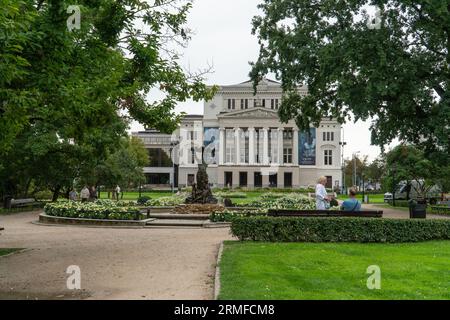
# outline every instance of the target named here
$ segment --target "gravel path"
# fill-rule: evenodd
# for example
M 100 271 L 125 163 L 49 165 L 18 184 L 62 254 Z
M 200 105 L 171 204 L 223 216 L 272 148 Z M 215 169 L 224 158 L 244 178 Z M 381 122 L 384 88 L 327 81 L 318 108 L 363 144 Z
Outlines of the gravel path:
M 361 206 L 365 209 L 372 210 L 382 210 L 383 212 L 383 218 L 407 219 L 409 219 L 409 211 L 407 210 L 397 209 L 391 208 L 387 208 L 381 205 L 373 204 L 364 204 Z M 439 215 L 433 214 L 427 214 L 427 219 L 450 219 L 450 217 L 448 216 Z
M 0 236 L 0 248 L 25 248 L 29 250 L 0 258 L 0 299 L 63 299 L 80 298 L 103 299 L 212 299 L 216 257 L 221 241 L 231 238 L 228 229 L 160 229 L 156 228 L 148 229 L 91 228 L 68 226 L 40 226 L 30 223 L 37 220 L 38 212 L 0 216 L 0 223 L 5 229 Z M 66 285 L 67 276 L 66 270 L 69 265 L 78 265 L 81 270 L 81 290 L 67 290 Z

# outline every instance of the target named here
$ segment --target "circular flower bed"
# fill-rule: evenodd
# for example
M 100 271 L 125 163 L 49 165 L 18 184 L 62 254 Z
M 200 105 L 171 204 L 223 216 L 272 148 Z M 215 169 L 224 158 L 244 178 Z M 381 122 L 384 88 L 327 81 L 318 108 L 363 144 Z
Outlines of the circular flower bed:
M 134 205 L 128 206 L 125 202 L 105 200 L 99 200 L 95 202 L 85 202 L 85 203 L 70 201 L 51 203 L 46 204 L 44 208 L 45 214 L 51 216 L 73 218 L 96 219 L 119 220 L 133 220 L 141 218 L 140 210 Z
M 281 197 L 275 198 L 268 198 L 246 204 L 241 206 L 247 207 L 269 209 L 287 209 L 310 210 L 315 210 L 316 208 L 315 200 L 305 195 L 292 193 Z

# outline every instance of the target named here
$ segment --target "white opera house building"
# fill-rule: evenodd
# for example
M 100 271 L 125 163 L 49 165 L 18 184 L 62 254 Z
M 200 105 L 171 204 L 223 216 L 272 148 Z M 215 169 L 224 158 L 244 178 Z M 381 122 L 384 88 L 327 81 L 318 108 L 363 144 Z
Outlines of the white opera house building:
M 208 165 L 209 181 L 212 187 L 240 187 L 249 189 L 263 187 L 286 188 L 295 188 L 315 185 L 318 177 L 323 176 L 327 177 L 327 187 L 341 186 L 342 175 L 341 160 L 341 126 L 337 121 L 324 119 L 317 128 L 312 128 L 307 132 L 301 132 L 293 120 L 286 123 L 280 122 L 277 111 L 282 99 L 282 91 L 280 83 L 265 79 L 258 85 L 256 96 L 251 81 L 234 85 L 220 86 L 213 100 L 204 102 L 204 115 L 186 115 L 181 122 L 179 129 L 172 134 L 163 134 L 153 130 L 132 133 L 141 138 L 149 152 L 149 165 L 143 169 L 147 179 L 146 183 L 148 187 L 182 187 L 191 185 L 195 182 L 198 163 L 204 160 Z M 303 95 L 307 94 L 306 88 L 300 87 L 299 92 Z

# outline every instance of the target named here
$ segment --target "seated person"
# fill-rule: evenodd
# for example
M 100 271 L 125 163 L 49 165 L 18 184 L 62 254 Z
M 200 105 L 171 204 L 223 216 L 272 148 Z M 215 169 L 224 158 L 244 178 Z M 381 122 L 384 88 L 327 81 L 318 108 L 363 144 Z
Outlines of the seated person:
M 342 210 L 351 212 L 360 211 L 361 209 L 361 202 L 359 201 L 355 198 L 356 194 L 356 193 L 355 189 L 351 188 L 349 192 L 349 199 L 346 200 L 342 203 L 341 208 Z

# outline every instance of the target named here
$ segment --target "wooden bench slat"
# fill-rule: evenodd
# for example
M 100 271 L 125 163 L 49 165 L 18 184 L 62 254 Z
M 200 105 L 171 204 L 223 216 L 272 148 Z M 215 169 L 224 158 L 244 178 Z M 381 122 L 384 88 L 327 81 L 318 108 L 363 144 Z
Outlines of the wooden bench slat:
M 270 209 L 267 216 L 280 217 L 356 217 L 377 218 L 381 218 L 383 215 L 383 211 L 366 210 L 362 211 L 353 212 L 347 211 L 338 211 L 332 210 L 334 211 L 324 210 L 300 210 L 278 209 Z

